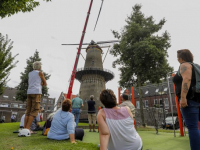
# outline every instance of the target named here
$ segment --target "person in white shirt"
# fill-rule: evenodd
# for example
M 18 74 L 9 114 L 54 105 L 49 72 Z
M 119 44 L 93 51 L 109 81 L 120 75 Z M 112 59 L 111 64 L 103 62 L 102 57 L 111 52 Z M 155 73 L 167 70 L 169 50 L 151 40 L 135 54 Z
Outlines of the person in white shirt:
M 41 71 L 41 62 L 37 61 L 33 63 L 33 71 L 29 73 L 28 78 L 28 82 L 27 99 L 27 106 L 24 123 L 24 128 L 29 129 L 31 133 L 33 133 L 30 129 L 32 123 L 35 117 L 37 116 L 40 109 L 40 102 L 42 91 L 42 86 L 46 86 L 47 85 L 46 80 L 43 73 Z

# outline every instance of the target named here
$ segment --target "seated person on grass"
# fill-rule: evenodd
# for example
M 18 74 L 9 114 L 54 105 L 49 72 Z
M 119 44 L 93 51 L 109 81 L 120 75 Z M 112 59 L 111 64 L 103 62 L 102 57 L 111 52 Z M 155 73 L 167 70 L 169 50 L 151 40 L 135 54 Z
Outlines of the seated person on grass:
M 33 131 L 40 131 L 38 130 L 42 131 L 43 130 L 43 126 L 42 128 L 39 122 L 40 122 L 40 115 L 38 114 L 34 119 L 32 123 L 30 128 L 32 132 Z M 25 114 L 21 117 L 20 128 L 24 128 L 24 122 Z
M 107 90 L 103 90 L 100 95 L 100 99 L 101 103 L 106 107 L 98 111 L 97 121 L 99 126 L 100 144 L 100 150 L 142 150 L 142 141 L 139 135 L 135 129 L 134 126 L 133 116 L 129 107 L 125 106 L 126 107 L 118 107 L 116 97 L 113 91 L 108 89 Z
M 75 140 L 75 139 L 82 140 L 84 135 L 84 133 L 83 129 L 78 128 L 74 128 L 76 127 L 76 123 L 74 121 L 74 115 L 70 112 L 69 111 L 71 110 L 72 106 L 71 100 L 67 99 L 69 100 L 64 100 L 62 104 L 62 109 L 58 110 L 54 115 L 51 124 L 50 130 L 48 131 L 47 138 L 57 140 L 63 140 L 70 139 L 71 144 L 72 143 L 76 143 Z

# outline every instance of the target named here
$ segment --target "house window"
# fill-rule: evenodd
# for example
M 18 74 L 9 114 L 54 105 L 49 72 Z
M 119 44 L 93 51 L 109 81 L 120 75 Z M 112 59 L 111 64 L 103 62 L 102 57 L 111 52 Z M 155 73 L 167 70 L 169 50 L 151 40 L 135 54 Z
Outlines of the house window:
M 6 103 L 2 103 L 1 105 L 0 103 L 0 107 L 8 107 L 10 106 Z
M 6 95 L 3 95 L 3 99 L 4 98 L 8 99 L 10 97 Z
M 13 103 L 15 104 L 11 105 L 15 108 L 18 108 L 18 104 Z
M 158 103 L 157 99 L 154 99 L 154 105 L 158 104 Z
M 165 93 L 166 92 L 168 88 L 166 88 L 168 87 L 164 88 Z
M 168 98 L 164 98 L 165 105 L 165 109 L 169 109 L 169 103 Z
M 44 111 L 46 108 L 46 104 L 43 104 Z
M 148 100 L 145 100 L 145 108 L 148 108 L 149 106 Z
M 160 99 L 159 100 L 160 107 L 163 107 L 163 101 L 164 100 Z
M 156 89 L 155 92 L 157 93 L 159 90 L 160 89 Z
M 53 100 L 49 100 L 49 104 L 53 104 Z
M 149 92 L 150 91 L 146 91 L 145 94 L 148 94 Z
M 53 107 L 52 106 L 48 106 L 48 110 L 53 110 Z
M 47 99 L 45 98 L 43 98 L 43 103 L 47 103 Z
M 140 109 L 140 102 L 138 101 L 136 101 L 136 108 L 139 109 Z
M 19 108 L 23 108 L 23 104 L 19 104 Z

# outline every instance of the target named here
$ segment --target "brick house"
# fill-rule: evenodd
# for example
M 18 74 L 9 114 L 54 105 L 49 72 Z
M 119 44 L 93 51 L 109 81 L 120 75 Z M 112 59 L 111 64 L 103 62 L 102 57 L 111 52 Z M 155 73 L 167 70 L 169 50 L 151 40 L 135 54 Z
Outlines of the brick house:
M 0 96 L 0 118 L 2 118 L 2 116 L 5 116 L 5 122 L 11 122 L 11 116 L 14 115 L 15 117 L 15 121 L 20 121 L 21 117 L 25 112 L 26 108 L 26 102 L 23 103 L 22 101 L 17 101 L 15 97 L 16 93 L 16 88 L 6 87 L 3 94 L 1 95 Z M 53 111 L 54 110 L 55 98 L 50 98 L 47 96 L 43 96 L 41 100 L 41 106 L 45 107 L 44 108 L 44 112 L 42 113 L 43 119 L 44 120 L 45 120 L 49 113 Z

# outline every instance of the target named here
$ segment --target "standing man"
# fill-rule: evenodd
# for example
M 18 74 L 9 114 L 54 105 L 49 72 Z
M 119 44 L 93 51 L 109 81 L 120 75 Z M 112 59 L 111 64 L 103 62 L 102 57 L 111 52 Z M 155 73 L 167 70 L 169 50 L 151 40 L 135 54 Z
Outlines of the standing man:
M 43 73 L 41 71 L 41 62 L 37 61 L 33 63 L 33 71 L 29 73 L 28 78 L 28 82 L 27 99 L 27 105 L 25 117 L 24 124 L 24 128 L 29 129 L 31 134 L 32 133 L 33 133 L 30 129 L 32 123 L 35 117 L 37 116 L 40 109 L 40 102 L 42 91 L 42 86 L 46 86 L 47 85 L 46 80 Z
M 124 93 L 122 95 L 122 101 L 124 102 L 117 106 L 121 107 L 128 106 L 130 108 L 131 112 L 133 115 L 133 119 L 135 119 L 135 107 L 129 99 L 128 101 L 128 95 Z
M 89 132 L 91 132 L 92 126 L 92 122 L 93 124 L 93 132 L 97 132 L 95 130 L 96 118 L 95 103 L 94 97 L 92 94 L 90 97 L 90 100 L 87 101 L 88 107 L 88 114 L 89 128 L 90 129 Z
M 78 95 L 77 93 L 76 98 L 72 99 L 72 112 L 74 115 L 76 124 L 76 128 L 78 126 L 80 114 L 80 108 L 84 106 L 83 104 L 83 100 L 80 98 L 79 97 L 79 93 Z

